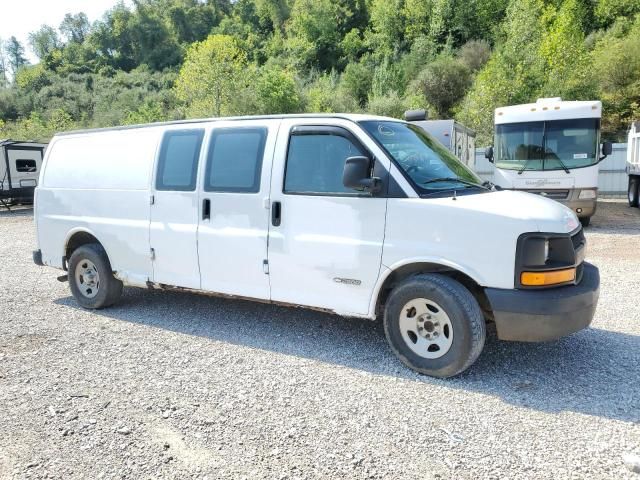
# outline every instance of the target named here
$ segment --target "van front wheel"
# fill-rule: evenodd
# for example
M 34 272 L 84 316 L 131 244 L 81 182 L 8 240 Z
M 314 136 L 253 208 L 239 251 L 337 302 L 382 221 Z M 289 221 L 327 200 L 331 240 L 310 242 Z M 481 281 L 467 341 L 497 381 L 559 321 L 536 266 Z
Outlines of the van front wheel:
M 101 245 L 95 243 L 82 245 L 73 252 L 69 260 L 69 270 L 68 275 L 71 292 L 76 300 L 82 307 L 90 309 L 98 309 L 110 306 L 120 298 L 123 287 L 122 282 L 114 277 L 109 260 L 105 251 Z
M 446 276 L 438 274 L 421 274 L 408 279 L 394 288 L 386 304 L 384 318 L 384 326 L 386 337 L 394 353 L 407 367 L 424 374 L 442 378 L 454 376 L 464 371 L 474 363 L 482 351 L 486 335 L 485 321 L 478 303 L 471 293 L 460 283 Z

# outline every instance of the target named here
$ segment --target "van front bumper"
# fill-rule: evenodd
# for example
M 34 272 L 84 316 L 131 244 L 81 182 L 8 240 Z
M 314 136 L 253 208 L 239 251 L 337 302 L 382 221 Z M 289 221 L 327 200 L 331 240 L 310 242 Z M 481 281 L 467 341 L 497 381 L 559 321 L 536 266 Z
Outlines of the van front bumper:
M 553 340 L 588 327 L 593 319 L 598 300 L 600 279 L 598 268 L 585 262 L 582 281 L 576 285 L 540 290 L 513 290 L 486 288 L 485 292 L 492 308 L 497 330 L 498 338 L 502 340 L 530 342 L 537 342 Z

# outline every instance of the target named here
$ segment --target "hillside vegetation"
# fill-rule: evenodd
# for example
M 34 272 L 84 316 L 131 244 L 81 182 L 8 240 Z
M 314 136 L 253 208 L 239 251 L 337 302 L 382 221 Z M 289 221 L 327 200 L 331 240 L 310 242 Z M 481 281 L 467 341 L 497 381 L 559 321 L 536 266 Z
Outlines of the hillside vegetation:
M 236 0 L 135 0 L 132 8 L 120 3 L 91 25 L 83 13 L 67 15 L 60 26 L 44 26 L 30 35 L 30 46 L 41 61 L 28 66 L 22 45 L 13 38 L 4 41 L 0 64 L 0 137 L 46 140 L 55 132 L 80 127 L 96 127 L 184 118 L 226 115 L 304 112 L 368 112 L 400 117 L 407 108 L 427 107 L 431 118 L 456 118 L 479 132 L 479 145 L 490 143 L 494 107 L 531 101 L 541 96 L 560 96 L 566 99 L 602 99 L 604 106 L 603 130 L 607 139 L 622 140 L 631 120 L 640 118 L 640 3 L 636 0 Z

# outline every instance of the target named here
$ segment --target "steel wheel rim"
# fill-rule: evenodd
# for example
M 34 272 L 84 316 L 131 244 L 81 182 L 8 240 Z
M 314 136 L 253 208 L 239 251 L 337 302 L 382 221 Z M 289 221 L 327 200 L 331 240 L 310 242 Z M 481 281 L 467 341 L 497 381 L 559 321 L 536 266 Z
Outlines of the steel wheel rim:
M 447 314 L 442 307 L 432 300 L 421 298 L 417 298 L 406 303 L 400 312 L 399 324 L 402 337 L 409 349 L 419 356 L 426 359 L 436 359 L 442 357 L 450 350 L 453 340 L 453 327 Z
M 81 294 L 87 298 L 94 298 L 98 293 L 100 285 L 100 280 L 98 271 L 96 265 L 88 259 L 83 259 L 76 265 L 75 272 L 75 282 Z

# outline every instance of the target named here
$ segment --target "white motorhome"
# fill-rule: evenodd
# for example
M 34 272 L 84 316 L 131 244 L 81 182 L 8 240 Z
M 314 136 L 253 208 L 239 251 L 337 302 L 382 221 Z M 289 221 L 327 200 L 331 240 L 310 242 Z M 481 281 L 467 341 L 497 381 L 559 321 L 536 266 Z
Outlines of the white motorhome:
M 8 140 L 0 140 L 0 205 L 8 206 L 13 203 L 32 203 L 39 175 L 46 144 L 16 141 Z
M 563 101 L 559 98 L 539 98 L 536 103 L 501 107 L 495 109 L 495 135 L 494 146 L 489 148 L 486 153 L 487 158 L 495 164 L 493 183 L 505 189 L 521 190 L 545 196 L 565 204 L 575 212 L 584 226 L 588 225 L 596 210 L 599 162 L 612 152 L 612 143 L 606 142 L 600 147 L 600 123 L 602 108 L 600 101 Z
M 519 192 L 491 190 L 469 169 L 419 127 L 390 118 L 347 114 L 250 117 L 188 121 L 58 134 L 47 149 L 36 197 L 37 248 L 33 262 L 68 271 L 58 279 L 68 281 L 76 301 L 85 308 L 104 308 L 117 301 L 124 285 L 148 288 L 179 288 L 325 310 L 345 316 L 375 319 L 382 316 L 388 343 L 403 363 L 420 372 L 442 377 L 458 374 L 471 365 L 479 355 L 485 341 L 485 321 L 495 322 L 500 339 L 543 342 L 588 327 L 593 317 L 599 293 L 599 270 L 584 261 L 585 238 L 575 214 L 555 201 Z
M 631 207 L 640 207 L 640 122 L 637 121 L 632 123 L 628 136 L 627 151 L 627 162 L 626 169 L 629 177 L 628 182 L 628 202 Z
M 432 136 L 439 141 L 450 151 L 464 164 L 473 170 L 475 166 L 475 145 L 476 135 L 473 130 L 452 119 L 436 120 L 428 120 L 426 110 L 409 110 L 404 114 L 405 120 L 419 126 Z

